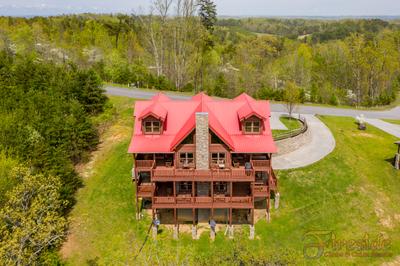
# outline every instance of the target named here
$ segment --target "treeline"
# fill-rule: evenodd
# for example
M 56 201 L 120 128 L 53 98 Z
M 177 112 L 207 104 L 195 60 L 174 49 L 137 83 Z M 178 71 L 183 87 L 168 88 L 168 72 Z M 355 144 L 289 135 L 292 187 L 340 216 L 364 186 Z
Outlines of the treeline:
M 39 58 L 11 54 L 6 51 L 0 51 L 0 229 L 0 265 L 34 265 L 41 264 L 50 265 L 52 260 L 58 258 L 51 252 L 63 241 L 67 224 L 65 216 L 74 203 L 74 193 L 81 184 L 81 180 L 74 169 L 74 165 L 88 158 L 88 153 L 95 148 L 99 141 L 97 130 L 92 121 L 92 116 L 102 112 L 107 98 L 103 94 L 102 83 L 97 73 L 91 69 L 83 70 L 78 68 L 73 64 L 59 64 Z
M 255 33 L 261 33 L 275 35 L 292 39 L 304 38 L 306 37 L 314 42 L 323 42 L 333 40 L 343 39 L 350 36 L 353 33 L 359 33 L 372 36 L 386 28 L 391 29 L 398 29 L 398 25 L 379 19 L 353 19 L 333 20 L 307 19 L 259 18 L 250 18 L 236 19 L 231 18 L 227 19 L 220 19 L 216 25 L 227 27 L 232 27 Z
M 146 15 L 98 15 L 88 14 L 41 18 L 0 18 L 0 46 L 14 53 L 34 55 L 41 58 L 54 60 L 60 63 L 71 61 L 81 67 L 95 69 L 104 81 L 146 88 L 186 91 L 206 91 L 212 95 L 232 97 L 244 91 L 256 97 L 282 100 L 287 83 L 292 81 L 301 91 L 301 101 L 320 103 L 369 106 L 389 104 L 394 101 L 398 92 L 399 76 L 400 50 L 398 26 L 379 19 L 331 21 L 292 19 L 225 19 L 217 21 L 213 19 L 213 3 L 209 0 L 199 1 L 201 8 L 193 1 L 185 0 L 179 1 L 169 0 L 170 5 L 162 5 L 163 1 L 155 0 L 151 12 Z M 271 33 L 255 35 L 254 31 Z M 292 33 L 303 38 L 291 38 Z

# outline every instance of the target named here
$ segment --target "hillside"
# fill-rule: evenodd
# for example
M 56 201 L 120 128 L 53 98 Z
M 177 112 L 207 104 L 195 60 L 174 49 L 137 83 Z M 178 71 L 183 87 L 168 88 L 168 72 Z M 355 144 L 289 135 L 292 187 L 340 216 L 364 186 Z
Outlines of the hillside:
M 149 240 L 135 261 L 138 250 L 145 238 L 150 221 L 150 216 L 139 222 L 135 220 L 134 191 L 130 178 L 132 159 L 126 153 L 131 133 L 133 100 L 113 96 L 111 100 L 115 107 L 115 115 L 111 126 L 102 137 L 102 147 L 82 170 L 85 186 L 78 193 L 76 206 L 71 215 L 71 229 L 69 237 L 61 252 L 69 265 L 89 263 L 112 264 L 123 262 L 127 264 L 159 264 L 167 261 L 178 264 L 199 265 L 227 265 L 279 263 L 310 263 L 304 258 L 303 249 L 305 243 L 302 238 L 306 232 L 315 230 L 333 232 L 339 240 L 364 239 L 366 233 L 372 239 L 382 236 L 390 239 L 389 257 L 352 258 L 347 256 L 336 258 L 322 257 L 319 263 L 347 265 L 360 264 L 378 265 L 395 260 L 400 251 L 400 215 L 398 211 L 400 199 L 399 172 L 394 170 L 390 162 L 394 152 L 394 137 L 372 127 L 365 132 L 359 132 L 351 118 L 321 117 L 334 134 L 337 144 L 335 151 L 324 160 L 303 169 L 278 172 L 282 203 L 280 209 L 273 211 L 271 224 L 261 220 L 256 223 L 256 240 L 252 241 L 248 240 L 248 227 L 244 226 L 241 232 L 236 231 L 234 240 L 228 240 L 222 232 L 218 233 L 215 242 L 210 242 L 207 228 L 203 232 L 199 241 L 193 241 L 189 233 L 181 234 L 179 242 L 172 240 L 172 231 L 164 226 L 157 241 Z

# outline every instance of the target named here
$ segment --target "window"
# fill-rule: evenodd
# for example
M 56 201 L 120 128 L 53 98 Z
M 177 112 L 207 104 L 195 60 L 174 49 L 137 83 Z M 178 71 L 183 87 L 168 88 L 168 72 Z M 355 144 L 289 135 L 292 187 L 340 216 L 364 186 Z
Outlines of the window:
M 211 160 L 212 164 L 217 164 L 217 165 L 221 164 L 225 164 L 226 160 L 226 158 L 225 153 L 212 153 L 211 156 Z
M 217 194 L 226 194 L 227 192 L 227 183 L 225 182 L 215 182 L 214 185 L 214 193 Z
M 161 125 L 160 121 L 145 121 L 144 124 L 144 130 L 146 134 L 149 134 L 160 133 Z
M 244 131 L 247 133 L 260 133 L 260 121 L 245 121 L 245 126 Z
M 180 159 L 179 157 L 180 162 L 184 167 L 194 163 L 194 154 L 192 153 L 180 153 Z
M 191 193 L 192 191 L 192 183 L 190 182 L 180 182 L 179 185 L 178 189 L 179 193 Z

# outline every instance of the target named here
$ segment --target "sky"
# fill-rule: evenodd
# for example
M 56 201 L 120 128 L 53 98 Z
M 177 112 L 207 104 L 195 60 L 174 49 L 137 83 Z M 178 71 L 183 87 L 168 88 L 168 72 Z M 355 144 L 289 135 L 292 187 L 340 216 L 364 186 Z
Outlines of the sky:
M 395 16 L 400 15 L 400 0 L 214 0 L 217 6 L 218 15 L 223 16 Z M 0 15 L 53 15 L 67 13 L 81 13 L 85 12 L 108 13 L 114 13 L 118 12 L 127 13 L 138 13 L 148 10 L 150 0 L 0 0 Z

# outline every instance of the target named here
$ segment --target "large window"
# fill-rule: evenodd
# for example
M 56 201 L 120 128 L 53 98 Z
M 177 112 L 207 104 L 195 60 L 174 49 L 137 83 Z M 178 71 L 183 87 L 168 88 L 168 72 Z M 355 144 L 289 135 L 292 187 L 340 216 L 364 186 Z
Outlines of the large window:
M 226 161 L 226 154 L 224 153 L 211 153 L 211 160 L 212 164 L 219 165 L 225 165 Z
M 250 121 L 245 121 L 244 125 L 244 129 L 245 133 L 260 133 L 261 125 L 260 121 L 254 120 Z
M 161 129 L 161 125 L 160 121 L 145 121 L 144 124 L 144 130 L 146 134 L 159 134 Z
M 194 163 L 194 154 L 192 153 L 180 153 L 179 158 L 181 164 L 185 167 L 190 165 Z

